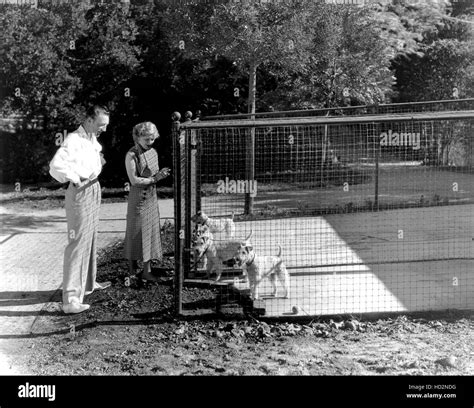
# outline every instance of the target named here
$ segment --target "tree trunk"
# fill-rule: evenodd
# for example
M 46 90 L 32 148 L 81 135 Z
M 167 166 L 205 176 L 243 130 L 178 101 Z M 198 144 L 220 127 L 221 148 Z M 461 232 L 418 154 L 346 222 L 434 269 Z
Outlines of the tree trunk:
M 444 124 L 439 127 L 439 132 L 437 136 L 438 153 L 437 156 L 438 161 L 438 165 L 445 166 L 449 165 L 449 150 L 452 139 L 452 132 L 448 125 Z
M 323 169 L 327 158 L 327 153 L 329 145 L 328 125 L 325 125 L 324 128 L 324 133 L 322 145 L 322 150 L 321 161 L 322 167 Z M 325 116 L 328 117 L 329 115 L 329 110 Z
M 328 129 L 328 125 L 325 125 L 324 130 L 324 135 L 322 143 L 321 165 L 322 173 L 322 179 L 325 168 L 325 163 L 327 159 L 327 154 L 330 142 L 329 139 Z M 326 106 L 328 110 L 325 116 L 330 116 L 330 110 L 328 109 L 332 107 L 332 98 L 335 80 L 336 70 L 336 63 L 334 59 L 333 64 L 333 74 L 330 82 L 328 96 L 326 99 Z
M 246 167 L 246 179 L 249 185 L 255 178 L 255 128 L 251 127 L 248 136 L 247 144 Z M 255 120 L 256 104 L 256 84 L 257 66 L 255 63 L 251 63 L 249 71 L 249 84 L 248 107 L 248 113 L 250 113 L 250 119 Z M 245 214 L 253 214 L 254 197 L 251 197 L 250 191 L 245 193 Z

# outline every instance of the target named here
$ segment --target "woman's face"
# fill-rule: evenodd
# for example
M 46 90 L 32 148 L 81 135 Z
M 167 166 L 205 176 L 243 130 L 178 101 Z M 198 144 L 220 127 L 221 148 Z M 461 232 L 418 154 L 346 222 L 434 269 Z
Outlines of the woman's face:
M 142 148 L 146 149 L 150 149 L 152 146 L 156 138 L 157 137 L 153 134 L 147 134 L 143 136 L 141 136 L 138 140 L 138 142 Z

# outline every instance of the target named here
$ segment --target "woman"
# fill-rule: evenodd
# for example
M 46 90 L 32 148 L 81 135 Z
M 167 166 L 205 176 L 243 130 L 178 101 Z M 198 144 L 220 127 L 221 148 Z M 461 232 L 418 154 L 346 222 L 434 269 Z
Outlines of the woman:
M 160 136 L 156 127 L 152 122 L 143 122 L 136 125 L 133 129 L 133 138 L 135 145 L 126 153 L 125 164 L 130 184 L 127 213 L 127 222 L 124 248 L 126 257 L 129 261 L 129 268 L 132 276 L 136 273 L 137 261 L 143 261 L 143 272 L 137 274 L 140 283 L 156 280 L 151 273 L 151 259 L 162 260 L 162 252 L 159 209 L 156 191 L 156 183 L 170 175 L 170 168 L 159 170 L 158 157 L 156 150 L 152 147 L 153 143 Z

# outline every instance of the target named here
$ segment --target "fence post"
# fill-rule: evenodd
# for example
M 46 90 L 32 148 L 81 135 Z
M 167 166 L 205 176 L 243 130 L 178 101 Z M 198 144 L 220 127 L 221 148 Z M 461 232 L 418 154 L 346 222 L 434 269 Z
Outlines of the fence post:
M 175 233 L 175 247 L 174 251 L 175 259 L 174 296 L 174 305 L 175 313 L 178 315 L 182 314 L 182 298 L 183 278 L 184 274 L 183 267 L 183 244 L 181 232 L 183 227 L 182 222 L 182 192 L 181 155 L 182 147 L 180 137 L 180 121 L 181 116 L 178 112 L 174 112 L 172 116 L 172 134 L 173 156 L 173 179 L 174 201 Z
M 198 176 L 197 169 L 198 161 L 197 156 L 198 142 L 197 133 L 196 129 L 191 129 L 189 134 L 190 142 L 188 156 L 189 162 L 189 166 L 187 175 L 189 182 L 189 190 L 190 188 L 189 196 L 190 202 L 189 200 L 188 206 L 190 209 L 190 216 L 197 213 L 200 209 L 200 205 L 198 205 Z M 199 116 L 193 120 L 192 117 L 192 112 L 187 111 L 185 115 L 186 120 L 184 121 L 187 123 L 195 122 L 199 120 Z M 199 115 L 200 115 L 200 111 L 197 111 Z
M 192 272 L 190 270 L 191 244 L 191 217 L 192 207 L 194 207 L 193 196 L 193 165 L 192 136 L 193 129 L 190 134 L 185 134 L 180 136 L 184 136 L 184 152 L 183 156 L 185 173 L 184 174 L 184 238 L 183 261 L 184 274 L 189 277 Z M 185 114 L 185 123 L 192 123 L 192 113 L 188 110 Z
M 194 157 L 195 163 L 194 162 L 195 178 L 194 177 L 195 184 L 195 213 L 201 211 L 201 163 L 200 156 L 202 147 L 201 144 L 202 140 L 201 136 L 201 132 L 196 131 L 195 138 L 195 143 L 194 148 L 195 153 Z M 201 111 L 197 109 L 196 113 L 196 117 L 192 122 L 199 122 L 201 115 Z

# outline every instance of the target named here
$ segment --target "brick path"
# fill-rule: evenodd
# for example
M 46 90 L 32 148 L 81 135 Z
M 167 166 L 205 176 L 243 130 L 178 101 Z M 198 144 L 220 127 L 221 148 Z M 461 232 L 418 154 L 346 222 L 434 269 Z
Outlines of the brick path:
M 5 374 L 11 375 L 20 374 L 8 354 L 16 339 L 21 338 L 30 333 L 32 325 L 42 309 L 51 299 L 60 287 L 62 282 L 62 274 L 63 252 L 67 241 L 65 211 L 61 209 L 23 213 L 19 213 L 0 207 L 0 268 L 0 375 Z M 103 248 L 124 237 L 126 221 L 126 203 L 108 203 L 101 205 L 99 232 L 99 247 Z M 159 200 L 162 222 L 167 218 L 173 218 L 173 200 Z M 61 311 L 60 304 L 56 302 L 57 310 Z

